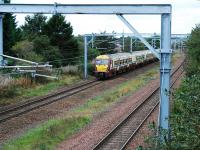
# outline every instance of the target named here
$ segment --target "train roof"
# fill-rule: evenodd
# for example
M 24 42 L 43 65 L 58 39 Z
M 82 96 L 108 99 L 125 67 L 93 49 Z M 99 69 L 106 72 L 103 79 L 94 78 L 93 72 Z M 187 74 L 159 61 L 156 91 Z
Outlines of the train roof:
M 101 55 L 97 56 L 96 59 L 118 59 L 131 58 L 132 56 L 136 56 L 146 54 L 153 53 L 149 50 L 144 50 L 140 51 L 133 51 L 132 53 L 126 52 L 122 52 L 113 54 Z

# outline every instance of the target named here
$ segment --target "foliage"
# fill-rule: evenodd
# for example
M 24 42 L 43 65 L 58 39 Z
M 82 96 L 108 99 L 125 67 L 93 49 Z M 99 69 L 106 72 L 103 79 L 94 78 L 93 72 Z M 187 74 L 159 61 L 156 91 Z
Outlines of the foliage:
M 98 49 L 94 49 L 90 48 L 88 50 L 88 59 L 89 61 L 93 61 L 94 59 L 95 58 L 101 54 L 101 53 Z
M 200 119 L 199 115 L 200 111 L 200 84 L 200 73 L 199 75 L 200 67 L 199 69 L 200 59 L 199 57 L 200 53 L 200 25 L 197 25 L 192 31 L 191 35 L 187 42 L 187 48 L 188 46 L 186 61 L 187 61 L 186 65 L 186 69 L 187 75 L 182 82 L 180 87 L 176 91 L 173 96 L 173 104 L 172 111 L 170 117 L 171 135 L 171 139 L 156 145 L 155 142 L 159 140 L 158 137 L 150 136 L 150 144 L 148 148 L 143 148 L 141 149 L 150 150 L 160 149 L 167 150 L 195 150 L 200 149 Z
M 200 66 L 199 68 L 200 60 L 200 56 L 199 58 L 200 54 L 200 24 L 196 26 L 197 27 L 193 29 L 189 38 L 188 37 L 188 41 L 186 43 L 188 49 L 186 53 L 186 55 L 187 59 L 186 57 L 187 62 L 186 71 L 188 76 L 195 74 L 195 73 L 200 72 Z
M 94 47 L 99 50 L 100 53 L 103 54 L 113 53 L 117 52 L 115 50 L 116 45 L 115 47 L 115 40 L 118 40 L 112 36 L 98 36 L 94 38 Z M 106 33 L 106 32 L 105 30 L 102 34 Z
M 49 36 L 43 35 L 40 36 L 36 36 L 38 37 L 33 40 L 34 52 L 35 50 L 35 52 L 43 57 L 43 61 L 48 62 L 46 61 L 51 62 L 49 63 L 55 66 L 58 67 L 61 65 L 61 59 L 62 57 L 59 51 L 59 48 L 56 46 L 52 46 L 50 45 L 50 41 L 48 37 Z M 56 61 L 55 59 L 56 57 Z
M 200 118 L 198 114 L 200 113 L 200 101 L 199 103 L 200 95 L 200 76 L 194 75 L 193 76 L 185 78 L 183 81 L 180 88 L 178 89 L 174 95 L 174 102 L 172 110 L 170 117 L 171 135 L 171 140 L 166 140 L 162 143 L 158 144 L 155 143 L 159 143 L 159 137 L 154 134 L 154 136 L 150 136 L 148 139 L 148 144 L 149 144 L 148 148 L 144 148 L 141 150 L 160 150 L 158 149 L 167 150 L 196 150 L 200 148 L 200 128 L 199 126 L 200 122 Z M 158 130 L 155 127 L 154 130 Z
M 25 40 L 23 41 L 17 42 L 16 45 L 15 44 L 12 48 L 12 51 L 15 55 L 16 56 L 19 58 L 25 59 L 33 61 L 37 61 L 38 62 L 42 61 L 42 57 L 34 52 L 33 50 L 34 48 L 33 43 L 28 41 L 29 40 Z
M 4 13 L 3 22 L 3 44 L 4 42 L 3 46 L 4 54 L 10 55 L 14 55 L 13 54 L 11 50 L 11 48 L 15 43 L 16 42 L 21 40 L 21 34 L 20 29 L 17 28 L 16 17 L 15 15 L 14 17 L 14 15 L 10 13 L 6 13 L 5 15 Z M 4 0 L 4 3 L 10 3 L 10 0 Z
M 60 51 L 60 55 L 61 53 L 63 57 L 63 59 L 66 59 L 65 61 L 62 61 L 62 65 L 71 64 L 76 64 L 77 60 L 76 56 L 77 57 L 78 57 L 80 53 L 79 51 L 78 44 L 77 40 L 75 39 L 73 35 L 72 36 L 73 31 L 72 27 L 70 23 L 66 23 L 65 18 L 63 15 L 59 15 L 59 14 L 57 15 L 53 15 L 47 22 L 47 23 L 44 28 L 44 34 L 48 36 L 52 45 L 54 46 L 58 46 Z M 69 59 L 68 60 L 66 58 L 74 58 L 73 61 Z
M 200 132 L 199 128 L 200 118 L 198 114 L 200 113 L 200 101 L 199 103 L 200 95 L 200 77 L 195 75 L 188 77 L 183 81 L 181 86 L 177 91 L 175 95 L 175 99 L 173 109 L 173 113 L 171 116 L 172 136 L 172 140 L 171 144 L 174 149 L 176 149 L 187 150 L 185 149 L 195 150 L 200 148 Z
M 15 41 L 16 27 L 15 18 L 12 14 L 8 13 L 9 14 L 5 14 L 3 21 L 3 28 L 4 26 L 3 35 L 3 43 L 4 43 L 3 45 L 4 53 L 8 55 L 9 55 L 13 54 L 11 52 L 11 47 L 14 45 Z
M 35 14 L 32 16 L 27 15 L 25 18 L 25 23 L 22 27 L 21 25 L 21 28 L 23 32 L 23 38 L 25 39 L 27 38 L 31 40 L 35 38 L 37 38 L 37 36 L 42 34 L 43 29 L 46 24 L 46 21 L 47 17 L 41 14 Z

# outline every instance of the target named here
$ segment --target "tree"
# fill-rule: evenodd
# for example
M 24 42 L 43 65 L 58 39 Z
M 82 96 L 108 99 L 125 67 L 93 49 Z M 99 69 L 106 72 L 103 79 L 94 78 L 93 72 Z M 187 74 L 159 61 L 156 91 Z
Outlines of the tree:
M 115 46 L 116 48 L 115 42 L 117 39 L 112 36 L 98 36 L 94 38 L 94 48 L 95 46 L 98 50 L 99 48 L 100 53 L 103 54 L 115 53 L 116 52 L 115 50 Z M 106 33 L 106 31 L 105 31 L 100 34 L 102 34 Z
M 6 13 L 3 18 L 3 49 L 5 54 L 9 55 L 13 55 L 12 51 L 11 50 L 12 46 L 18 41 L 21 40 L 20 34 L 20 30 L 18 28 L 17 30 L 16 17 L 14 16 L 10 13 Z M 10 0 L 4 0 L 4 3 L 10 3 Z
M 35 53 L 33 49 L 34 49 L 33 42 L 27 41 L 29 40 L 26 40 L 18 42 L 12 47 L 12 52 L 18 57 L 24 59 L 30 60 L 32 61 L 41 62 L 43 60 L 42 56 L 39 55 Z
M 74 37 L 72 33 L 73 33 L 73 30 L 71 24 L 66 22 L 65 19 L 66 18 L 62 15 L 58 14 L 57 15 L 53 15 L 47 22 L 47 23 L 44 27 L 44 34 L 48 36 L 52 45 L 54 46 L 58 46 L 61 54 L 65 60 L 61 62 L 64 65 L 71 63 L 69 64 L 74 64 L 77 62 L 78 58 L 79 55 L 80 57 L 80 54 L 77 41 Z
M 32 16 L 27 15 L 25 18 L 25 24 L 22 26 L 21 27 L 23 31 L 23 33 L 24 39 L 29 38 L 30 40 L 34 40 L 33 39 L 37 37 L 35 36 L 41 35 L 43 34 L 43 30 L 45 25 L 46 25 L 46 21 L 47 17 L 41 14 L 35 14 Z
M 51 46 L 50 41 L 48 37 L 49 36 L 44 35 L 40 35 L 42 36 L 39 36 L 33 40 L 33 45 L 34 49 L 33 47 L 34 52 L 35 52 L 43 57 L 43 61 L 47 62 L 51 62 L 49 63 L 55 66 L 58 67 L 61 65 L 61 61 L 62 57 L 59 51 L 59 48 L 56 46 Z
M 186 52 L 187 68 L 186 66 L 187 75 L 189 76 L 200 72 L 200 66 L 199 68 L 200 64 L 200 24 L 198 25 L 192 30 L 191 34 L 186 43 L 188 50 Z

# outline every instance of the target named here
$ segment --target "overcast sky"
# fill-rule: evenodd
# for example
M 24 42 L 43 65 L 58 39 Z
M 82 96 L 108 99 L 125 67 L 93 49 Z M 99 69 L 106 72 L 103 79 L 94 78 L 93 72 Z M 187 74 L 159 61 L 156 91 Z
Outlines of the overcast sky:
M 190 33 L 192 29 L 196 24 L 200 23 L 200 0 L 36 0 L 32 1 L 24 0 L 11 0 L 11 3 L 24 3 L 28 4 L 32 3 L 37 4 L 52 4 L 55 2 L 63 4 L 172 4 L 172 33 L 181 34 Z M 111 32 L 113 31 L 118 32 L 131 32 L 115 15 L 66 15 L 66 20 L 72 23 L 75 35 L 80 34 L 86 34 L 104 32 L 102 31 Z M 126 19 L 141 33 L 160 33 L 160 16 L 152 15 L 131 15 L 127 16 L 125 15 Z M 20 14 L 17 14 L 17 20 L 19 25 L 22 25 L 24 22 L 24 15 Z

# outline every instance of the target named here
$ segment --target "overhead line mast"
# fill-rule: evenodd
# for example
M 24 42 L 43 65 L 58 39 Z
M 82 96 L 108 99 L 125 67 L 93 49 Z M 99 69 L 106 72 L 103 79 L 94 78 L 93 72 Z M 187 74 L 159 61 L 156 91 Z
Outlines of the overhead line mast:
M 117 15 L 125 24 L 132 31 L 137 32 L 133 27 L 122 15 L 161 15 L 161 49 L 160 53 L 155 53 L 154 48 L 145 41 L 140 34 L 137 34 L 145 45 L 148 45 L 148 47 L 160 60 L 160 101 L 160 108 L 159 127 L 168 130 L 169 126 L 168 119 L 169 121 L 169 84 L 170 80 L 171 62 L 171 49 L 170 45 L 171 33 L 171 12 L 172 8 L 170 4 L 60 4 L 54 3 L 56 4 L 0 4 L 0 54 L 3 54 L 3 37 L 2 14 L 7 13 L 34 13 L 53 14 L 57 13 L 66 14 L 88 14 L 111 15 Z M 85 64 L 86 66 L 87 58 L 87 37 L 85 37 Z M 87 77 L 87 68 L 85 71 L 85 77 Z M 0 62 L 2 62 L 2 57 L 0 57 Z M 161 135 L 161 139 L 164 137 Z

